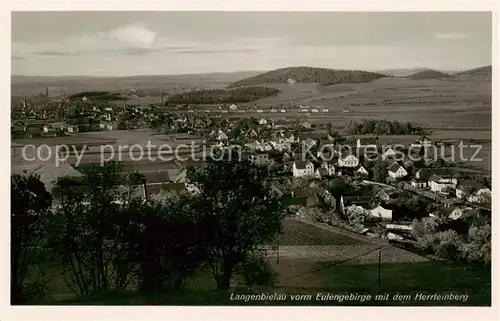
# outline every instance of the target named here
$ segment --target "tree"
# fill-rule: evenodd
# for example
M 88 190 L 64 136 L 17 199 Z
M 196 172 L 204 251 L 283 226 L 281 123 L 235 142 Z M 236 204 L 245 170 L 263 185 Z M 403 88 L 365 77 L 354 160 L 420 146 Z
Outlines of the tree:
M 384 163 L 380 157 L 375 161 L 375 163 L 372 170 L 373 176 L 373 180 L 377 182 L 385 182 L 388 174 L 388 170 L 386 165 Z
M 45 215 L 49 212 L 49 208 L 52 202 L 51 194 L 46 191 L 45 186 L 36 176 L 15 175 L 11 177 L 11 300 L 12 304 L 17 304 L 26 301 L 24 288 L 29 266 L 37 248 L 41 241 L 42 223 Z
M 468 232 L 468 242 L 462 246 L 461 251 L 464 258 L 469 262 L 478 262 L 483 263 L 487 265 L 491 264 L 491 225 L 487 224 L 482 224 L 479 226 L 471 226 Z
M 111 285 L 111 277 L 114 273 L 116 259 L 121 245 L 120 234 L 131 220 L 124 215 L 129 213 L 127 209 L 131 203 L 133 189 L 140 184 L 135 174 L 126 179 L 121 173 L 120 165 L 115 163 L 107 163 L 102 167 L 95 165 L 85 171 L 83 179 L 76 180 L 69 178 L 60 179 L 53 190 L 53 194 L 59 205 L 55 215 L 50 219 L 49 232 L 50 246 L 58 256 L 60 262 L 73 278 L 67 282 L 69 287 L 77 294 L 89 294 L 95 292 L 107 291 Z
M 285 212 L 284 208 L 271 191 L 274 176 L 267 168 L 255 166 L 246 160 L 241 161 L 225 157 L 222 161 L 209 159 L 203 168 L 196 170 L 190 168 L 188 172 L 188 180 L 200 190 L 193 208 L 198 213 L 197 222 L 203 229 L 204 233 L 201 235 L 207 256 L 208 262 L 219 289 L 226 289 L 230 287 L 230 282 L 236 266 L 247 259 L 250 254 L 260 246 L 274 239 L 280 233 Z

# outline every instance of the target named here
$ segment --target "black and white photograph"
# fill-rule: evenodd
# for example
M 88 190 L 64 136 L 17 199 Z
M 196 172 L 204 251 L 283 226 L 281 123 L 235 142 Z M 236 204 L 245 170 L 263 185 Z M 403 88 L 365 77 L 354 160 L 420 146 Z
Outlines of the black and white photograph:
M 492 307 L 492 146 L 493 13 L 489 11 L 190 11 L 11 11 L 10 160 L 10 305 L 37 306 L 234 306 L 425 307 Z

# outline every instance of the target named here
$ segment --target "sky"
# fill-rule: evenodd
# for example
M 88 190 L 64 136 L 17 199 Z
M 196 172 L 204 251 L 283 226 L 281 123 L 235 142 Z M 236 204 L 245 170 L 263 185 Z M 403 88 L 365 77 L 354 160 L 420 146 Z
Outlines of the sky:
M 157 75 L 266 70 L 292 66 L 306 66 L 340 69 L 378 70 L 422 67 L 449 71 L 469 69 L 491 64 L 492 16 L 487 12 L 101 12 L 12 12 L 12 74 L 32 76 L 110 76 Z

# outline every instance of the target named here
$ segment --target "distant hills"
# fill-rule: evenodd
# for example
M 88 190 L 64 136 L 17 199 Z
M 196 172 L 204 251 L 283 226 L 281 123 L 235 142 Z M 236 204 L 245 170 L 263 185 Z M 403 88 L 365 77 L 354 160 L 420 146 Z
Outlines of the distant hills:
M 491 82 L 492 76 L 492 66 L 490 65 L 472 69 L 460 72 L 454 74 L 455 77 L 464 78 L 478 78 L 489 79 Z
M 406 77 L 422 71 L 428 70 L 428 68 L 403 68 L 399 69 L 389 69 L 378 71 L 381 73 L 389 76 L 398 77 Z
M 258 75 L 234 82 L 227 87 L 229 88 L 259 85 L 275 83 L 318 83 L 322 85 L 328 85 L 344 83 L 362 83 L 369 82 L 382 77 L 385 77 L 386 75 L 379 73 L 356 70 L 338 70 L 330 69 L 299 66 L 300 67 L 294 67 L 282 68 L 266 72 Z
M 440 71 L 430 69 L 426 69 L 415 73 L 409 76 L 408 77 L 408 78 L 416 80 L 421 79 L 437 79 L 448 78 L 452 77 L 451 75 Z
M 11 89 L 14 96 L 45 94 L 47 88 L 49 88 L 49 94 L 61 95 L 62 94 L 69 95 L 86 91 L 110 91 L 133 90 L 148 95 L 159 95 L 160 89 L 164 89 L 167 94 L 174 94 L 185 91 L 206 88 L 224 88 L 228 85 L 236 81 L 262 73 L 262 71 L 239 71 L 241 72 L 195 74 L 173 75 L 148 75 L 124 77 L 107 77 L 73 76 L 50 77 L 40 76 L 25 76 L 11 75 Z
M 405 77 L 412 79 L 437 79 L 491 81 L 492 75 L 492 65 L 481 67 L 459 72 L 449 73 L 425 68 L 407 69 L 393 69 L 376 72 L 371 72 L 359 70 L 339 70 L 323 68 L 305 67 L 305 66 L 282 68 L 266 72 L 258 71 L 244 71 L 240 72 L 173 75 L 151 75 L 123 77 L 101 77 L 79 76 L 48 77 L 11 75 L 11 90 L 12 96 L 22 99 L 23 95 L 32 96 L 45 95 L 47 88 L 50 97 L 69 96 L 76 93 L 87 92 L 99 92 L 103 91 L 120 93 L 124 97 L 160 97 L 160 89 L 168 96 L 199 90 L 220 89 L 280 83 L 318 83 L 322 85 L 349 83 L 366 83 L 385 76 Z

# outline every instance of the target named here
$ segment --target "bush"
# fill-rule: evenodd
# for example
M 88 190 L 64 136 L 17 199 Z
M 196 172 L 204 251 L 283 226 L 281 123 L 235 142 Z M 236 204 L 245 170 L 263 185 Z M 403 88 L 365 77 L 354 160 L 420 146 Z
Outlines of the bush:
M 436 241 L 437 242 L 433 243 L 434 247 L 434 253 L 438 256 L 442 258 L 453 260 L 460 260 L 462 257 L 461 252 L 464 242 L 456 232 L 452 230 L 446 230 L 448 231 L 440 232 L 435 234 Z
M 475 262 L 482 263 L 486 265 L 491 264 L 491 227 L 489 224 L 485 224 L 478 227 L 473 226 L 469 229 L 468 236 L 468 243 L 463 244 L 461 248 L 461 254 L 463 258 L 469 262 Z
M 249 255 L 247 259 L 241 263 L 238 273 L 241 278 L 239 281 L 240 285 L 247 287 L 258 286 L 275 286 L 277 279 L 277 274 L 272 268 L 269 262 L 265 256 L 265 251 L 255 251 Z

